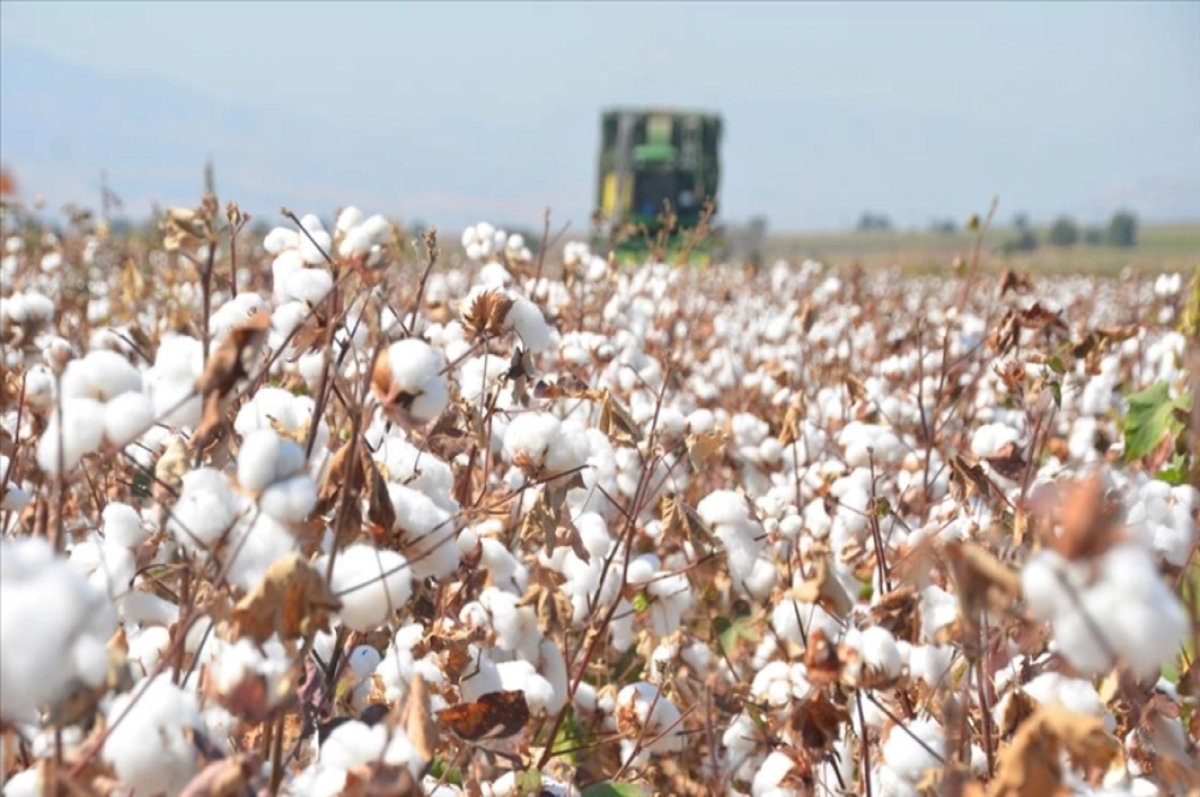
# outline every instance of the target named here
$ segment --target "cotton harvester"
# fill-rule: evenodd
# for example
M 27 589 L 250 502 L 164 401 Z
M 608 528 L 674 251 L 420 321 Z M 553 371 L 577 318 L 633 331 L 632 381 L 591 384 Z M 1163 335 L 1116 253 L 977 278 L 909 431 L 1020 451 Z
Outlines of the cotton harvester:
M 612 250 L 622 262 L 642 260 L 652 253 L 671 261 L 683 255 L 693 262 L 708 262 L 723 247 L 716 217 L 720 169 L 721 116 L 707 112 L 652 108 L 646 109 L 622 108 L 602 112 L 597 194 L 597 246 L 603 251 Z

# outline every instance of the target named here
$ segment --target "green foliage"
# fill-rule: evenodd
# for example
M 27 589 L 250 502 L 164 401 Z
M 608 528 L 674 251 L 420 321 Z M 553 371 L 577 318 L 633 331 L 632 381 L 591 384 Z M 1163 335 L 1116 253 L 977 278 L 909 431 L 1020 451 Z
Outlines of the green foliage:
M 858 231 L 866 231 L 889 230 L 893 228 L 890 220 L 887 216 L 868 211 L 863 213 L 857 225 Z
M 644 797 L 646 791 L 638 785 L 626 783 L 596 783 L 585 788 L 581 793 L 581 797 Z
M 1137 218 L 1129 211 L 1118 211 L 1110 220 L 1107 231 L 1107 242 L 1111 245 L 1119 247 L 1131 247 L 1136 244 L 1137 232 Z
M 1168 382 L 1160 380 L 1149 388 L 1129 396 L 1129 407 L 1125 425 L 1125 461 L 1133 461 L 1147 455 L 1161 444 L 1165 434 L 1176 435 L 1184 428 L 1184 421 L 1178 416 L 1190 410 L 1191 402 L 1190 393 L 1184 393 L 1174 399 L 1170 398 Z
M 1066 217 L 1058 217 L 1050 228 L 1047 235 L 1047 240 L 1051 245 L 1059 247 L 1069 247 L 1074 245 L 1079 241 L 1080 235 L 1079 229 L 1075 222 Z

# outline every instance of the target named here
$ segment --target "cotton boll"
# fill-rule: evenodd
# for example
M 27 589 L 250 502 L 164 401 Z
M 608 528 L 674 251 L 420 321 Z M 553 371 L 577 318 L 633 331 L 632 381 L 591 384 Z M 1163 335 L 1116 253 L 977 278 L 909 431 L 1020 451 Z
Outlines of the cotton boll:
M 294 534 L 271 514 L 260 512 L 249 522 L 242 522 L 229 537 L 230 552 L 225 555 L 229 580 L 247 591 L 252 590 L 261 580 L 272 563 L 297 549 L 298 542 Z
M 391 345 L 382 359 L 375 367 L 372 389 L 376 398 L 403 424 L 422 424 L 434 419 L 444 410 L 449 400 L 449 392 L 441 372 L 446 364 L 443 355 L 427 343 L 417 338 L 406 338 Z
M 109 401 L 105 406 L 104 437 L 115 446 L 124 446 L 142 436 L 154 423 L 154 408 L 150 398 L 140 393 L 126 392 Z
M 289 272 L 284 281 L 284 291 L 286 295 L 314 307 L 318 305 L 333 288 L 333 277 L 327 270 L 316 268 L 305 268 Z
M 412 593 L 412 573 L 404 556 L 394 551 L 377 549 L 370 545 L 354 544 L 338 552 L 330 584 L 331 590 L 343 601 L 343 607 L 339 613 L 340 621 L 353 631 L 369 632 L 389 621 L 395 612 L 406 605 Z M 319 558 L 316 565 L 318 572 L 324 572 L 327 555 Z
M 528 299 L 518 295 L 513 297 L 513 304 L 505 318 L 505 324 L 517 334 L 528 351 L 538 352 L 546 350 L 551 342 L 553 329 L 547 322 L 540 309 Z
M 887 629 L 877 626 L 873 626 L 863 630 L 860 649 L 863 659 L 863 663 L 869 670 L 878 673 L 886 679 L 899 678 L 902 663 L 901 656 L 894 637 Z
M 115 629 L 116 615 L 106 594 L 88 583 L 63 557 L 58 556 L 44 538 L 24 537 L 14 541 L 0 541 L 0 711 L 0 717 L 17 722 L 33 721 L 38 709 L 59 698 L 74 677 L 95 682 L 93 653 L 98 645 L 103 655 L 104 643 Z M 101 676 L 106 661 L 101 663 Z
M 63 471 L 68 472 L 75 468 L 84 456 L 99 449 L 103 440 L 105 425 L 104 405 L 93 398 L 71 398 L 62 400 L 62 414 L 54 413 L 46 430 L 39 441 L 37 452 L 38 466 L 48 474 L 59 474 L 60 446 Z
M 945 743 L 941 728 L 936 721 L 930 718 L 918 718 L 910 721 L 903 727 L 893 727 L 884 741 L 881 750 L 884 762 L 894 773 L 909 784 L 917 784 L 928 769 L 941 767 L 945 756 Z
M 260 429 L 249 433 L 242 443 L 238 456 L 238 482 L 244 488 L 254 493 L 259 493 L 272 483 L 302 471 L 304 466 L 304 451 L 296 442 L 282 438 L 274 430 Z
M 263 248 L 270 254 L 277 255 L 288 249 L 295 249 L 299 244 L 300 233 L 292 229 L 277 227 L 270 230 L 263 240 Z
M 336 221 L 335 230 L 340 233 L 345 233 L 358 226 L 362 223 L 364 217 L 362 211 L 358 208 L 354 206 L 348 206 L 339 213 Z
M 306 474 L 301 474 L 272 483 L 264 490 L 259 499 L 259 506 L 264 513 L 285 524 L 299 523 L 306 519 L 317 505 L 319 495 L 316 482 Z
M 91 352 L 81 360 L 74 360 L 67 364 L 62 377 L 62 395 L 66 398 L 89 398 L 105 402 L 125 392 L 131 391 L 140 392 L 142 388 L 141 375 L 128 359 L 114 351 L 102 349 Z
M 226 477 L 222 472 L 211 468 L 200 468 L 184 474 L 179 498 L 174 505 L 167 528 L 186 550 L 206 549 L 212 547 L 232 526 L 238 514 L 238 507 Z
M 538 673 L 532 664 L 524 660 L 507 661 L 496 664 L 500 677 L 502 688 L 508 690 L 523 690 L 531 713 L 536 714 L 549 711 L 548 706 L 555 701 L 555 692 L 549 681 Z
M 322 228 L 310 229 L 308 235 L 300 234 L 298 250 L 305 263 L 311 266 L 321 265 L 327 263 L 326 255 L 333 251 L 331 235 Z

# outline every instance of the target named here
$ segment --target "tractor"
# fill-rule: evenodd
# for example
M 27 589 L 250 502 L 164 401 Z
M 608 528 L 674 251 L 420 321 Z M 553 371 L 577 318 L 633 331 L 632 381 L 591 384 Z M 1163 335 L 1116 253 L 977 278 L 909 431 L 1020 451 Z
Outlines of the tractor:
M 721 233 L 716 225 L 717 198 L 720 174 L 719 148 L 722 132 L 721 116 L 698 110 L 616 108 L 602 111 L 594 243 L 600 250 L 613 252 L 619 262 L 644 262 L 649 256 L 670 262 L 684 260 L 705 265 L 722 250 Z

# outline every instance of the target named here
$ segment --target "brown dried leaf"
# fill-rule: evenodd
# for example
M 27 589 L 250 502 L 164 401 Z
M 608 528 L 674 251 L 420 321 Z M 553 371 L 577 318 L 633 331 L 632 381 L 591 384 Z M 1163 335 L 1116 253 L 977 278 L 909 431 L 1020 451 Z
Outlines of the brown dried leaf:
M 232 632 L 235 638 L 248 637 L 260 645 L 276 633 L 285 641 L 306 637 L 318 631 L 329 631 L 330 614 L 341 608 L 342 603 L 329 589 L 323 578 L 299 553 L 294 552 L 272 563 L 254 590 L 237 603 L 232 612 Z
M 1003 477 L 1014 480 L 1018 478 L 1025 470 L 1027 463 L 1020 448 L 1014 442 L 1009 441 L 992 455 L 985 459 L 993 469 Z
M 711 548 L 714 541 L 711 533 L 696 511 L 677 496 L 664 495 L 660 502 L 664 539 L 673 540 L 681 539 L 685 537 L 696 544 Z
M 831 744 L 840 737 L 841 724 L 849 720 L 849 714 L 846 706 L 832 703 L 824 690 L 815 693 L 798 705 L 789 719 L 789 726 L 801 739 L 806 748 L 828 749 Z
M 950 462 L 951 467 L 950 490 L 956 500 L 963 501 L 974 494 L 978 494 L 986 501 L 991 501 L 1003 498 L 1003 493 L 994 484 L 977 462 L 972 463 L 960 455 L 956 455 Z
M 1077 767 L 1105 769 L 1121 749 L 1118 741 L 1104 731 L 1102 717 L 1072 713 L 1059 705 L 1041 706 L 1018 728 L 1011 744 L 999 752 L 997 775 L 989 785 L 988 796 L 1040 797 L 1063 792 L 1060 752 L 1064 749 Z
M 421 797 L 423 790 L 414 778 L 406 764 L 395 765 L 375 762 L 357 767 L 347 772 L 345 787 L 341 793 L 342 797 Z
M 982 612 L 1002 613 L 1020 596 L 1020 578 L 1018 574 L 1003 564 L 985 548 L 969 542 L 951 541 L 945 544 L 943 549 L 950 563 L 950 569 L 957 587 L 963 616 L 975 618 Z
M 181 793 L 179 797 L 240 797 L 245 794 L 252 775 L 258 771 L 259 759 L 255 753 L 247 753 L 217 760 L 209 764 L 192 778 Z
M 1095 471 L 1091 476 L 1068 487 L 1059 510 L 1060 534 L 1044 541 L 1046 545 L 1055 550 L 1067 560 L 1097 557 L 1120 542 L 1125 537 L 1125 530 L 1116 518 L 1116 505 L 1104 501 L 1105 489 L 1103 475 Z
M 426 767 L 430 765 L 436 752 L 437 742 L 437 727 L 432 717 L 430 694 L 420 673 L 416 673 L 410 683 L 405 706 L 402 715 L 402 724 L 410 741 Z
M 719 430 L 704 434 L 689 434 L 685 440 L 690 460 L 694 469 L 701 470 L 707 461 L 723 454 L 725 442 L 725 434 Z
M 204 370 L 196 384 L 196 389 L 203 397 L 204 403 L 202 419 L 190 440 L 194 449 L 203 449 L 211 436 L 222 423 L 226 398 L 240 380 L 250 376 L 254 373 L 262 346 L 266 340 L 271 324 L 270 316 L 264 309 L 258 309 L 245 322 L 229 331 L 215 351 L 211 353 Z
M 803 393 L 797 393 L 796 397 L 788 407 L 778 439 L 781 444 L 786 447 L 801 439 L 800 429 L 803 421 L 807 414 L 807 403 Z
M 621 445 L 625 446 L 634 445 L 642 439 L 642 433 L 636 422 L 625 408 L 613 398 L 611 392 L 606 389 L 602 394 L 600 415 L 597 424 L 597 429 L 607 436 L 615 445 Z
M 841 584 L 833 574 L 826 558 L 817 558 L 813 563 L 813 575 L 791 591 L 791 596 L 796 600 L 812 604 L 819 604 L 836 617 L 844 617 L 854 607 L 854 601 Z
M 504 291 L 493 289 L 480 292 L 462 314 L 464 330 L 469 340 L 473 341 L 482 338 L 497 337 L 505 333 L 504 322 L 514 303 L 514 299 L 508 296 Z

